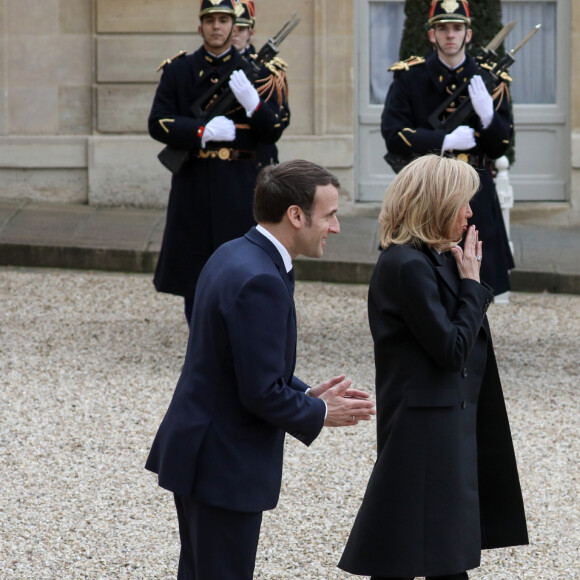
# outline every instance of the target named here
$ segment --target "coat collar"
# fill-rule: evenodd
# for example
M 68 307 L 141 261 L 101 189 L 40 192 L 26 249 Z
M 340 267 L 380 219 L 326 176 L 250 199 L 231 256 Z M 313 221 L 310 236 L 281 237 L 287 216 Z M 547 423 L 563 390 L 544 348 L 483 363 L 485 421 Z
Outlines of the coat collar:
M 240 62 L 242 58 L 237 50 L 233 49 L 224 55 L 218 58 L 213 56 L 207 52 L 203 45 L 194 53 L 194 81 L 196 85 L 204 83 L 209 79 L 212 84 L 216 84 L 226 72 L 233 70 L 234 65 Z
M 475 74 L 478 74 L 478 68 L 474 59 L 467 53 L 464 62 L 456 69 L 452 70 L 443 64 L 439 58 L 435 50 L 426 58 L 426 67 L 431 80 L 441 94 L 449 85 L 455 85 L 455 88 L 467 80 Z
M 455 296 L 459 296 L 459 278 L 456 267 L 455 260 L 450 252 L 440 253 L 424 244 L 421 249 L 430 260 L 435 267 L 435 271 L 450 289 Z
M 201 49 L 204 60 L 211 66 L 216 67 L 226 64 L 227 65 L 238 60 L 239 55 L 237 50 L 232 46 L 226 53 L 219 56 L 219 57 L 212 54 L 207 51 L 203 45 L 202 45 Z
M 280 274 L 286 285 L 291 296 L 293 296 L 293 285 L 286 271 L 283 259 L 280 253 L 273 243 L 257 230 L 254 225 L 244 236 L 251 242 L 262 248 L 271 258 L 275 264 Z

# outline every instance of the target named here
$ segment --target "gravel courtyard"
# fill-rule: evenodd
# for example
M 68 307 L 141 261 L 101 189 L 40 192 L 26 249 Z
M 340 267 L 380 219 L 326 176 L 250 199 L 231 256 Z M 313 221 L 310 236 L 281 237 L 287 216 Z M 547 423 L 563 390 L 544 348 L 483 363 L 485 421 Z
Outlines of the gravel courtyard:
M 82 272 L 0 270 L 0 579 L 36 580 L 119 579 L 175 579 L 179 542 L 171 494 L 157 487 L 155 476 L 143 469 L 150 443 L 170 400 L 182 363 L 187 336 L 180 298 L 155 293 L 149 276 Z M 580 578 L 579 454 L 578 435 L 579 412 L 580 296 L 515 293 L 508 306 L 492 305 L 489 315 L 516 448 L 530 532 L 531 546 L 485 552 L 481 568 L 469 574 L 472 580 L 559 580 Z M 255 578 L 278 580 L 355 578 L 336 568 L 375 458 L 374 421 L 351 428 L 326 429 L 309 449 L 289 437 L 286 446 L 284 483 L 278 509 L 265 513 Z M 366 286 L 298 283 L 296 293 L 299 328 L 298 376 L 313 384 L 345 370 L 358 386 L 372 392 L 373 376 L 372 344 L 366 318 Z

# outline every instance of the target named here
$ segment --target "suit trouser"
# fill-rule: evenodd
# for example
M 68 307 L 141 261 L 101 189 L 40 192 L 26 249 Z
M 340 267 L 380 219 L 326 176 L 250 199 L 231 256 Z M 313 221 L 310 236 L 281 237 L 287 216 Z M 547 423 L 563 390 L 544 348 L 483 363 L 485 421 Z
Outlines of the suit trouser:
M 174 494 L 179 524 L 181 547 L 177 580 L 252 580 L 262 517 L 262 512 L 253 513 L 239 512 L 211 506 L 186 497 Z
M 438 576 L 427 576 L 425 580 L 468 580 L 467 572 L 463 572 L 461 573 L 448 575 Z M 370 580 L 415 580 L 411 577 L 384 577 L 372 576 Z

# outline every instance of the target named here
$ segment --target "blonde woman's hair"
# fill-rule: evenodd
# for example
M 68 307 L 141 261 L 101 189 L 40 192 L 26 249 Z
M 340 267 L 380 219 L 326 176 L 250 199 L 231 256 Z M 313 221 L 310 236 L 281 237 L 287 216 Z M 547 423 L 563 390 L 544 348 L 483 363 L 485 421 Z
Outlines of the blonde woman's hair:
M 403 168 L 387 189 L 379 218 L 381 246 L 385 248 L 392 244 L 408 244 L 418 247 L 425 244 L 439 251 L 446 251 L 458 243 L 450 237 L 461 206 L 469 202 L 480 186 L 480 180 L 476 171 L 467 163 L 451 158 L 430 154 L 418 158 Z

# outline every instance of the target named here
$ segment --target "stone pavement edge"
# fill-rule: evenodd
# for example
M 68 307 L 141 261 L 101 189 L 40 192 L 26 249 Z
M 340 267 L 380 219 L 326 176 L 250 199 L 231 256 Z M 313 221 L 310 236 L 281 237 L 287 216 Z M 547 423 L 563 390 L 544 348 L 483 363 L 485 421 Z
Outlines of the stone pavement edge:
M 0 266 L 59 268 L 149 273 L 154 271 L 162 237 L 165 220 L 165 211 L 160 209 L 119 208 L 6 199 L 0 199 Z M 516 267 L 511 275 L 513 291 L 551 292 L 580 294 L 580 225 L 541 225 L 526 223 L 512 223 L 510 229 Z M 297 279 L 344 283 L 368 284 L 378 253 L 377 217 L 372 210 L 360 215 L 340 216 L 341 233 L 329 239 L 323 258 L 316 260 L 300 258 L 296 261 Z

